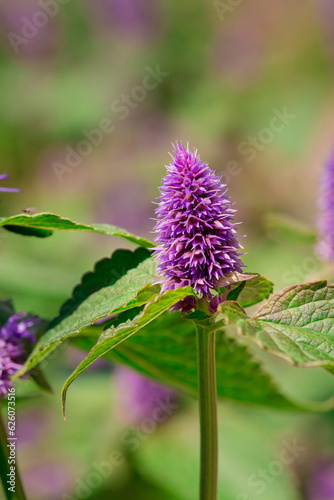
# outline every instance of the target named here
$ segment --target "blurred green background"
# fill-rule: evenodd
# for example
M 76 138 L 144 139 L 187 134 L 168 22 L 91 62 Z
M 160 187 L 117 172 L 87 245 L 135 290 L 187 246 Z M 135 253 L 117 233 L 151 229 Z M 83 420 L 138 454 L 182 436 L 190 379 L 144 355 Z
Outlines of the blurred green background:
M 1 216 L 19 213 L 27 207 L 58 213 L 84 223 L 103 222 L 118 225 L 151 239 L 155 200 L 173 140 L 182 140 L 197 148 L 204 160 L 223 177 L 238 211 L 248 270 L 266 275 L 278 288 L 328 273 L 314 257 L 312 238 L 286 240 L 267 231 L 264 220 L 269 212 L 285 213 L 311 228 L 315 228 L 318 175 L 333 143 L 334 63 L 334 3 L 330 0 L 267 2 L 263 0 L 242 1 L 154 0 L 1 0 L 0 5 L 0 172 L 10 173 L 10 185 L 21 188 L 21 193 L 1 195 Z M 181 409 L 168 422 L 141 442 L 135 453 L 125 449 L 126 461 L 100 485 L 78 495 L 75 488 L 114 450 L 123 449 L 119 437 L 126 426 L 116 418 L 113 375 L 104 367 L 81 376 L 70 391 L 67 423 L 62 421 L 59 398 L 62 383 L 81 357 L 76 351 L 64 349 L 50 361 L 55 395 L 23 403 L 18 422 L 23 431 L 19 454 L 29 498 L 36 500 L 87 498 L 190 500 L 196 498 L 198 474 L 197 403 L 184 399 Z M 219 500 L 288 499 L 328 500 L 334 498 L 334 413 L 315 415 L 290 414 L 221 403 L 220 483 Z M 109 255 L 121 242 L 102 236 L 64 232 L 45 239 L 25 238 L 3 231 L 0 235 L 0 298 L 12 297 L 17 310 L 26 310 L 51 319 L 85 272 L 92 269 L 95 261 Z M 297 370 L 263 353 L 256 353 L 287 394 L 302 400 L 323 401 L 334 393 L 334 378 L 320 370 Z M 290 465 L 273 467 L 286 443 L 296 439 L 304 448 Z M 254 485 L 260 469 L 267 470 L 264 489 Z M 154 83 L 151 73 L 160 69 L 155 88 L 145 89 L 142 82 Z M 107 119 L 113 131 L 96 132 Z M 22 391 L 30 392 L 30 387 L 23 382 Z

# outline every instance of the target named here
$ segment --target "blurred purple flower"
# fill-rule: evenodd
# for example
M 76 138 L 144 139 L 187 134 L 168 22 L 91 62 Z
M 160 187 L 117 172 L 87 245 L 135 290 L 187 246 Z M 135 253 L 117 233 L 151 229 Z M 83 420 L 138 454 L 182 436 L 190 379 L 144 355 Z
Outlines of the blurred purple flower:
M 71 346 L 67 349 L 66 356 L 67 360 L 72 370 L 74 369 L 86 358 L 87 354 L 78 349 Z M 95 362 L 90 365 L 87 369 L 88 373 L 90 371 L 94 372 L 99 370 L 104 371 L 111 371 L 112 367 L 111 363 L 106 360 L 102 358 L 98 358 Z M 107 320 L 104 317 L 100 324 Z M 99 324 L 97 321 L 96 324 Z
M 121 366 L 117 366 L 115 373 L 115 377 L 117 396 L 117 412 L 120 419 L 128 424 L 136 425 L 141 423 L 144 419 L 149 418 L 155 419 L 155 414 L 160 405 L 169 404 L 171 401 L 174 405 L 178 399 L 177 392 L 171 388 L 158 383 L 150 379 L 131 369 Z
M 96 211 L 96 218 L 103 221 L 124 227 L 129 231 L 138 232 L 145 232 L 149 230 L 149 220 L 153 213 L 147 202 L 147 187 L 144 182 L 127 179 L 127 182 L 121 181 L 111 191 L 100 197 Z M 127 195 L 123 196 L 126 191 Z
M 320 258 L 325 261 L 334 260 L 334 148 L 328 162 L 326 163 L 320 179 L 320 191 L 319 204 L 320 212 L 318 222 L 319 239 L 316 247 L 316 251 Z
M 212 60 L 214 71 L 219 73 L 225 78 L 237 85 L 249 85 L 258 77 L 264 54 L 264 46 L 263 33 L 258 28 L 257 23 L 253 23 L 247 18 L 242 17 L 237 19 L 220 34 L 217 41 L 214 46 Z
M 30 458 L 29 466 L 22 474 L 25 487 L 29 495 L 29 498 L 33 498 L 35 500 L 58 500 L 62 498 L 72 498 L 72 496 L 64 494 L 64 492 L 71 492 L 73 489 L 73 484 L 72 477 L 75 471 L 72 462 L 65 462 L 63 457 L 58 460 L 55 460 L 54 456 L 45 456 L 45 452 L 43 452 L 43 458 L 39 463 L 32 465 Z
M 328 42 L 327 47 L 332 57 L 334 57 L 334 4 L 333 0 L 319 0 L 314 3 L 314 7 L 318 10 L 323 30 Z
M 1 187 L 0 185 L 0 192 L 20 192 L 20 189 L 16 188 L 11 188 Z M 0 174 L 0 181 L 8 179 L 8 174 Z
M 56 49 L 59 41 L 58 22 L 54 14 L 54 8 L 47 2 L 37 2 L 34 0 L 12 0 L 9 2 L 1 2 L 0 7 L 0 24 L 3 31 L 7 36 L 10 46 L 11 51 L 21 56 L 28 57 L 49 57 Z M 46 8 L 41 7 L 45 4 Z M 49 12 L 53 12 L 51 16 Z M 56 7 L 58 2 L 55 2 Z
M 334 500 L 334 461 L 329 459 L 323 459 L 318 462 L 313 469 L 309 475 L 306 487 L 306 500 Z
M 138 40 L 145 41 L 154 39 L 160 31 L 162 18 L 161 11 L 161 4 L 159 0 L 92 0 L 92 5 L 97 17 L 105 26 L 109 27 L 121 37 L 138 41 Z
M 43 321 L 36 316 L 29 316 L 22 312 L 10 317 L 7 322 L 0 330 L 0 397 L 6 397 L 9 388 L 13 386 L 11 378 L 23 365 L 28 353 L 27 344 L 35 342 L 37 330 Z
M 191 286 L 202 296 L 212 298 L 211 292 L 228 273 L 241 272 L 244 265 L 240 259 L 238 251 L 242 247 L 237 240 L 237 234 L 235 225 L 232 220 L 235 211 L 231 206 L 230 199 L 225 195 L 226 191 L 225 186 L 220 183 L 219 177 L 202 162 L 196 151 L 190 153 L 189 148 L 185 149 L 182 144 L 178 143 L 174 149 L 175 155 L 167 169 L 167 174 L 160 189 L 161 193 L 159 205 L 156 211 L 159 220 L 154 229 L 159 234 L 156 238 L 158 245 L 154 254 L 157 261 L 162 283 L 162 291 L 169 289 L 174 289 L 180 286 Z
M 18 419 L 16 433 L 18 441 L 21 447 L 24 446 L 36 446 L 39 441 L 43 442 L 49 432 L 52 432 L 52 427 L 51 414 L 49 414 L 48 410 L 42 406 L 36 406 L 29 408 L 25 408 L 17 415 Z

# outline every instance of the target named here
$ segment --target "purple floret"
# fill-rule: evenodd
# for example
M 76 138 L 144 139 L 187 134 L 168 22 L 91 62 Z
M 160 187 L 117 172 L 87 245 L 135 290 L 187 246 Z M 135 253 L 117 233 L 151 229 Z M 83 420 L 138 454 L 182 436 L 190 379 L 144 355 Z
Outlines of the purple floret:
M 315 465 L 313 469 L 310 473 L 308 477 L 307 486 L 307 500 L 332 500 L 334 497 L 334 461 L 330 459 L 325 459 L 325 458 L 318 461 Z
M 16 188 L 9 188 L 1 187 L 0 185 L 0 192 L 20 192 L 20 189 Z M 8 179 L 8 174 L 0 174 L 0 181 Z
M 118 366 L 115 373 L 117 396 L 117 409 L 120 419 L 128 424 L 136 425 L 141 423 L 146 419 L 154 419 L 156 423 L 165 421 L 178 407 L 178 394 L 174 389 L 156 382 L 127 367 Z M 164 418 L 160 415 L 166 407 L 169 409 Z
M 32 343 L 36 341 L 36 333 L 38 328 L 41 324 L 42 320 L 36 316 L 29 316 L 21 312 L 10 317 L 5 325 L 0 328 L 0 398 L 6 396 L 9 388 L 13 386 L 11 378 L 23 365 L 27 357 L 27 344 Z
M 239 251 L 242 247 L 237 239 L 237 233 L 233 218 L 235 211 L 231 206 L 230 200 L 226 193 L 226 186 L 221 184 L 220 179 L 206 164 L 201 161 L 196 151 L 190 152 L 189 148 L 185 149 L 182 143 L 177 143 L 173 150 L 175 154 L 167 169 L 167 174 L 160 189 L 159 205 L 156 211 L 158 222 L 155 227 L 157 247 L 155 251 L 155 256 L 162 279 L 162 291 L 179 287 L 192 286 L 203 298 L 212 298 L 211 290 L 218 286 L 220 281 L 225 275 L 235 272 L 241 273 L 244 266 L 241 260 Z
M 321 191 L 319 201 L 320 213 L 318 221 L 319 240 L 316 249 L 318 254 L 321 259 L 327 261 L 334 260 L 334 148 L 329 160 L 325 165 L 320 181 L 321 185 Z

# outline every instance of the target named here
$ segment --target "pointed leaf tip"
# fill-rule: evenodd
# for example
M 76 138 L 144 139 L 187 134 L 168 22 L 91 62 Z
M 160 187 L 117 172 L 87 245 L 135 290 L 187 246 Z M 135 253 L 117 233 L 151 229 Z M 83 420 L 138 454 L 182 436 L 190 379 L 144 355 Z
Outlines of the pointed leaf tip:
M 123 323 L 111 327 L 104 330 L 97 342 L 88 355 L 78 366 L 65 382 L 62 391 L 62 400 L 63 414 L 65 414 L 65 409 L 67 392 L 69 387 L 76 377 L 84 371 L 96 360 L 126 340 L 157 318 L 164 312 L 181 300 L 190 295 L 195 295 L 191 287 L 179 287 L 173 290 L 168 290 L 156 296 L 151 302 L 147 303 L 142 311 L 136 316 L 132 320 L 130 319 Z

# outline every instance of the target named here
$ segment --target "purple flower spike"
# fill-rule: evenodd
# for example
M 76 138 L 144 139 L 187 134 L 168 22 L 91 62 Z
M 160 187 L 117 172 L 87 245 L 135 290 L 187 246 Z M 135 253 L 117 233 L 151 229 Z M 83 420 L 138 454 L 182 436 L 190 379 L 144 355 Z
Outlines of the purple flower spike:
M 319 202 L 320 214 L 318 221 L 319 240 L 316 249 L 317 253 L 321 259 L 327 261 L 334 260 L 334 148 L 329 160 L 325 165 L 320 181 L 321 185 L 321 190 Z
M 29 316 L 21 312 L 10 317 L 5 325 L 0 328 L 0 398 L 6 396 L 9 388 L 13 386 L 11 378 L 23 365 L 27 357 L 27 343 L 31 343 L 36 341 L 36 336 L 37 330 L 43 321 L 36 316 Z
M 182 286 L 192 286 L 203 298 L 212 298 L 211 290 L 218 286 L 227 274 L 236 272 L 241 273 L 244 266 L 239 256 L 238 250 L 242 247 L 237 240 L 237 233 L 235 225 L 232 221 L 235 211 L 231 206 L 230 200 L 226 193 L 225 185 L 221 184 L 218 176 L 208 167 L 207 163 L 202 163 L 196 151 L 190 152 L 189 147 L 185 149 L 182 143 L 177 143 L 174 149 L 175 155 L 167 169 L 167 174 L 160 189 L 161 193 L 159 205 L 156 211 L 158 222 L 155 229 L 158 234 L 156 238 L 158 245 L 155 251 L 155 256 L 158 263 L 158 269 L 162 278 L 162 291 Z
M 20 192 L 20 189 L 16 188 L 9 188 L 1 187 L 0 185 L 0 192 Z M 8 179 L 8 175 L 6 174 L 0 174 L 0 180 L 4 180 Z

